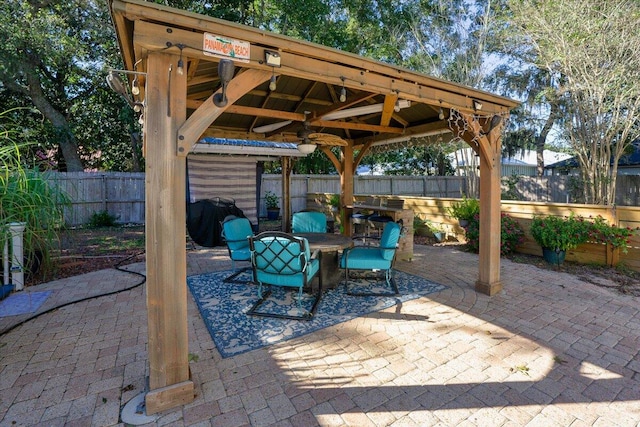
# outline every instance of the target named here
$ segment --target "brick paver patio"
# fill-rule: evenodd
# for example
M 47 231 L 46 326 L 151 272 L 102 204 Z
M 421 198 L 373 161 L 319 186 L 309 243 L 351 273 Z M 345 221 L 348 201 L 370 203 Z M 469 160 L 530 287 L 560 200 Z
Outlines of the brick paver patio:
M 189 294 L 190 364 L 197 395 L 191 404 L 160 414 L 152 425 L 225 426 L 345 426 L 640 426 L 640 307 L 638 299 L 595 286 L 570 275 L 502 260 L 503 293 L 493 297 L 477 294 L 472 288 L 478 272 L 478 257 L 450 247 L 417 246 L 413 262 L 399 262 L 396 268 L 450 286 L 447 290 L 288 341 L 226 359 L 221 359 Z M 103 426 L 118 425 L 121 407 L 144 390 L 147 367 L 147 335 L 144 285 L 127 291 L 73 304 L 38 317 L 0 336 L 0 426 Z M 135 285 L 140 277 L 113 270 L 105 270 L 38 286 L 55 291 L 42 310 L 64 301 Z M 211 250 L 193 250 L 188 253 L 189 275 L 230 267 L 226 249 Z M 0 319 L 0 331 L 22 320 L 16 316 Z M 145 265 L 137 264 L 130 268 L 143 272 Z

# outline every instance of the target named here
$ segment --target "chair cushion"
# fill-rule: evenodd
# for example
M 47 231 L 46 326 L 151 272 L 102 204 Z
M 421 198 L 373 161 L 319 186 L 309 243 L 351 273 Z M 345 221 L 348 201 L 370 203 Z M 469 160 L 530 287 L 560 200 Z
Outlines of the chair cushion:
M 298 212 L 293 214 L 292 221 L 292 233 L 327 233 L 327 222 L 326 215 L 321 212 Z
M 368 217 L 368 220 L 372 222 L 389 222 L 393 221 L 393 218 L 391 216 L 383 215 L 372 215 Z
M 246 218 L 236 218 L 227 221 L 222 224 L 224 237 L 226 239 L 228 248 L 232 251 L 243 249 L 248 249 L 249 247 L 248 237 L 254 234 L 250 221 Z
M 257 274 L 257 280 L 265 284 L 268 284 L 276 286 L 299 287 L 304 286 L 305 280 L 302 272 L 289 275 L 286 275 L 274 273 L 269 273 L 258 269 Z M 319 260 L 313 259 L 307 265 L 307 272 L 306 270 L 307 281 L 310 281 L 319 270 L 320 266 Z
M 382 255 L 383 258 L 390 261 L 393 260 L 395 253 L 395 249 L 400 237 L 401 230 L 401 226 L 394 222 L 387 222 L 384 228 L 383 233 L 380 239 L 380 248 L 387 248 L 385 249 L 381 249 Z
M 355 247 L 344 251 L 341 260 L 341 268 L 358 269 L 364 270 L 373 269 L 387 270 L 391 268 L 391 264 L 393 257 L 391 259 L 386 259 L 383 255 L 384 251 L 378 248 L 360 247 Z
M 320 265 L 318 259 L 311 260 L 307 238 L 302 238 L 305 250 L 303 255 L 299 241 L 288 238 L 270 236 L 259 239 L 255 239 L 253 243 L 255 252 L 254 259 L 256 279 L 262 283 L 280 286 L 301 287 L 305 285 L 305 274 L 307 282 L 319 271 Z M 303 259 L 307 259 L 306 269 L 303 273 Z
M 230 258 L 235 261 L 247 261 L 251 259 L 251 252 L 248 246 L 245 248 L 237 249 L 230 251 Z

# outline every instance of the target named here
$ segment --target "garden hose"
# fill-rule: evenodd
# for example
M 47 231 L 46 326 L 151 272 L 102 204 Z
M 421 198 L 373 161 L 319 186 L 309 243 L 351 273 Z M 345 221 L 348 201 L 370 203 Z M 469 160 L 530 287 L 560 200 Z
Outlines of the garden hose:
M 35 314 L 0 332 L 0 337 L 1 337 L 18 327 L 26 323 L 43 315 L 67 306 L 77 303 L 122 292 L 131 290 L 145 283 L 146 279 L 146 275 L 138 272 L 127 270 L 121 267 L 122 264 L 128 260 L 144 253 L 143 251 L 124 258 L 114 265 L 114 269 L 139 276 L 143 279 L 142 280 L 126 288 L 121 289 L 102 294 L 82 298 L 78 300 L 70 301 Z

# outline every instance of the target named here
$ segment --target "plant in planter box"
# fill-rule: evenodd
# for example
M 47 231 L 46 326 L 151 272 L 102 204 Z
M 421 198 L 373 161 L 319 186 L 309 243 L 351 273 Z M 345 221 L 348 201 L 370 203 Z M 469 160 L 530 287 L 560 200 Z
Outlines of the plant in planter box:
M 582 217 L 571 214 L 569 217 L 551 216 L 535 216 L 532 221 L 531 228 L 531 234 L 534 239 L 542 248 L 546 248 L 554 250 L 566 251 L 575 248 L 588 240 L 592 224 Z
M 340 195 L 338 194 L 332 194 L 329 199 L 329 205 L 331 206 L 331 210 L 334 212 L 338 212 L 340 208 Z
M 620 227 L 608 224 L 603 217 L 599 215 L 593 221 L 589 235 L 589 240 L 612 245 L 615 248 L 620 249 L 622 253 L 627 253 L 627 247 L 630 242 L 630 237 L 634 235 L 638 230 L 638 228 L 634 229 L 627 227 Z
M 277 195 L 270 191 L 265 192 L 265 202 L 267 209 L 267 218 L 270 220 L 275 220 L 278 218 L 280 209 L 279 206 L 279 199 Z
M 525 233 L 520 224 L 512 217 L 505 213 L 501 213 L 501 246 L 500 251 L 503 256 L 515 252 L 516 248 L 524 242 Z M 466 233 L 467 242 L 466 246 L 468 250 L 475 253 L 479 252 L 480 233 L 479 224 L 479 215 L 476 215 L 469 223 L 465 229 Z
M 480 209 L 479 204 L 479 200 L 465 197 L 460 201 L 454 202 L 450 207 L 446 209 L 447 213 L 458 220 L 461 226 L 465 227 L 476 215 L 479 215 Z
M 563 217 L 557 216 L 535 216 L 532 221 L 531 228 L 531 233 L 534 240 L 543 248 L 543 256 L 547 262 L 554 264 L 561 264 L 567 251 L 575 248 L 579 245 L 586 242 L 589 238 L 592 227 L 592 222 L 586 221 L 583 217 L 572 215 Z

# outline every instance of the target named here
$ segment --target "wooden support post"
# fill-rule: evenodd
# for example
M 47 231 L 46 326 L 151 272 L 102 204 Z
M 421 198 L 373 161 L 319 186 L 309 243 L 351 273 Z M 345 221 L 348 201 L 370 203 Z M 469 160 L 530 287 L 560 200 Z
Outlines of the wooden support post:
M 480 226 L 481 233 L 479 245 L 479 278 L 474 286 L 477 292 L 493 296 L 502 290 L 502 284 L 500 280 L 501 215 L 501 190 L 500 186 L 501 174 L 501 163 L 500 134 L 499 130 L 495 130 L 484 138 L 479 138 L 479 144 L 486 145 L 479 150 L 480 156 Z
M 282 171 L 282 207 L 281 226 L 281 230 L 288 232 L 291 232 L 291 214 L 292 216 L 291 207 L 290 180 L 291 170 L 291 157 L 282 157 L 281 161 Z
M 150 53 L 147 62 L 146 104 L 144 134 L 146 151 L 145 198 L 146 232 L 146 293 L 148 317 L 149 390 L 146 396 L 146 413 L 151 414 L 188 403 L 194 399 L 194 386 L 190 378 L 188 355 L 185 228 L 185 158 L 176 155 L 176 139 L 178 127 L 186 120 L 186 77 L 176 73 L 178 56 L 159 53 Z
M 353 206 L 353 180 L 354 170 L 353 166 L 354 162 L 353 154 L 354 152 L 353 147 L 350 143 L 349 145 L 342 147 L 342 156 L 341 160 L 342 171 L 340 174 L 341 196 L 341 207 L 346 205 Z M 341 211 L 342 216 L 341 221 L 343 225 L 343 234 L 351 237 L 352 227 L 351 219 L 352 209 L 343 208 Z

